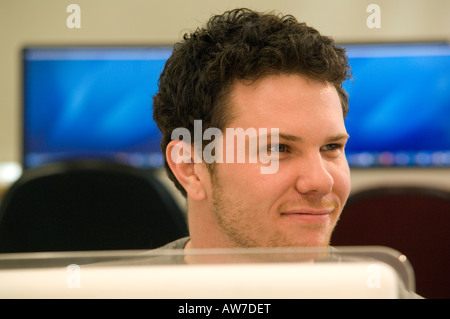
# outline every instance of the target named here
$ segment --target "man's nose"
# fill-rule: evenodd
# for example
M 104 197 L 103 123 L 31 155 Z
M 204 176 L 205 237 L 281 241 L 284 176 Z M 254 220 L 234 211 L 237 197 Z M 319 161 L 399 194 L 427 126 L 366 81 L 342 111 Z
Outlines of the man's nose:
M 334 180 L 327 167 L 328 165 L 319 152 L 317 153 L 307 155 L 309 156 L 304 156 L 299 160 L 298 175 L 296 183 L 296 187 L 297 191 L 303 194 L 319 194 L 324 195 L 329 193 L 332 191 L 334 184 Z

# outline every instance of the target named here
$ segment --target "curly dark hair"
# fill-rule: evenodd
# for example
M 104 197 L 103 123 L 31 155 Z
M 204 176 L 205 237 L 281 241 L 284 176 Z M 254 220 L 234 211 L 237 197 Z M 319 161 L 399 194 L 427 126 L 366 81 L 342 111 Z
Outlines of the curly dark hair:
M 268 75 L 283 74 L 300 74 L 316 80 L 332 83 L 336 89 L 340 98 L 344 119 L 348 111 L 348 97 L 341 84 L 352 75 L 344 48 L 337 47 L 330 37 L 322 36 L 316 29 L 298 22 L 294 16 L 271 13 L 260 13 L 244 8 L 228 11 L 221 15 L 215 15 L 209 20 L 204 28 L 199 28 L 190 34 L 185 34 L 182 40 L 174 45 L 172 55 L 167 61 L 159 80 L 159 90 L 153 98 L 153 117 L 163 135 L 161 144 L 161 148 L 164 155 L 173 130 L 180 127 L 187 128 L 193 137 L 194 120 L 202 120 L 202 130 L 213 127 L 223 130 L 231 119 L 227 105 L 227 98 L 235 80 L 254 81 Z M 170 178 L 185 197 L 186 192 L 170 170 L 166 158 L 165 167 Z

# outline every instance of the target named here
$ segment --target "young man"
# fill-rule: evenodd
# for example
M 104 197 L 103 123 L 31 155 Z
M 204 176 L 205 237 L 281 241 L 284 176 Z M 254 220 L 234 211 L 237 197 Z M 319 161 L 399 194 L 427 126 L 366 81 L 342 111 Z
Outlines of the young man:
M 341 83 L 349 77 L 350 71 L 344 49 L 337 47 L 331 39 L 292 17 L 255 12 L 247 9 L 236 9 L 211 18 L 205 27 L 187 35 L 177 44 L 160 77 L 159 90 L 154 99 L 154 119 L 163 134 L 162 149 L 166 156 L 165 166 L 170 178 L 187 199 L 190 236 L 170 244 L 165 248 L 219 248 L 328 246 L 331 235 L 350 192 L 350 176 L 344 150 L 348 136 L 344 123 L 348 108 L 348 100 Z

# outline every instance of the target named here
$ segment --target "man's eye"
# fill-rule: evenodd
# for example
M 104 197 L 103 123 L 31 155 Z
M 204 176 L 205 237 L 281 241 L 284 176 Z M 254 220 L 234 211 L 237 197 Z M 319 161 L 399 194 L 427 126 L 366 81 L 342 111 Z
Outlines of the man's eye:
M 334 143 L 335 144 L 328 144 L 324 146 L 325 150 L 328 151 L 332 151 L 339 150 L 343 148 L 343 145 Z
M 287 150 L 287 146 L 283 144 L 273 144 L 268 146 L 268 151 L 271 152 L 286 152 Z

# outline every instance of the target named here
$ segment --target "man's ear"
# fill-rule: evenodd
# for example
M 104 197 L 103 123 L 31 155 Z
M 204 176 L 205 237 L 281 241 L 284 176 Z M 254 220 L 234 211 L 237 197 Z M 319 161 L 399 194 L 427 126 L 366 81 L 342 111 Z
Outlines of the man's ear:
M 196 201 L 200 201 L 206 198 L 205 186 L 196 169 L 196 166 L 200 165 L 204 165 L 204 163 L 195 163 L 194 159 L 195 157 L 194 146 L 183 141 L 179 140 L 172 140 L 168 145 L 166 149 L 166 158 L 169 166 L 176 178 L 186 191 L 188 196 Z

